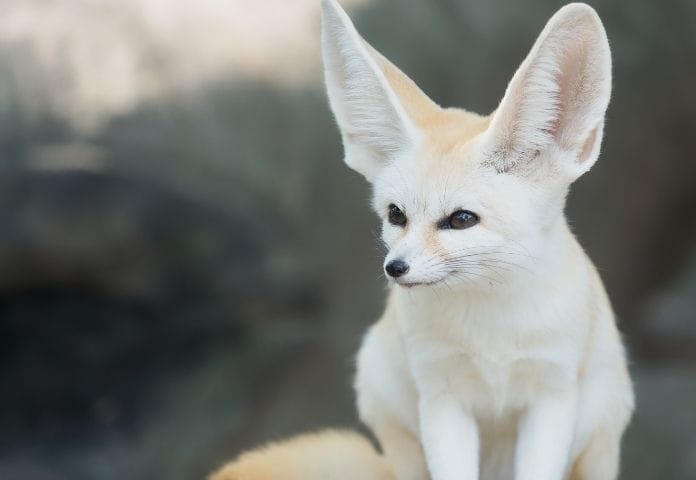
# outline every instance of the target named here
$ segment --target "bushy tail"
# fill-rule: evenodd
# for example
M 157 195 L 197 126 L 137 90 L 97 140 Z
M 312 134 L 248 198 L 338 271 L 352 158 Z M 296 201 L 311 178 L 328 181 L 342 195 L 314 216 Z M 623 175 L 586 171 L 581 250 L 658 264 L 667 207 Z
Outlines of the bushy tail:
M 367 439 L 355 432 L 334 430 L 327 430 L 321 432 L 301 435 L 284 441 L 271 444 L 242 454 L 237 459 L 226 465 L 211 475 L 208 480 L 387 480 L 395 480 L 378 453 Z

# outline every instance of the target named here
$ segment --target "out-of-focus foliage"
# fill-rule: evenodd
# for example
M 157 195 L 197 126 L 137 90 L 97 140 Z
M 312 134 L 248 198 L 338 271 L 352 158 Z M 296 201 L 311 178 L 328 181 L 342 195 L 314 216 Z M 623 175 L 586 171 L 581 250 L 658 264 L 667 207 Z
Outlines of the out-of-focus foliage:
M 0 22 L 0 246 L 0 478 L 47 479 L 196 479 L 242 448 L 283 435 L 326 425 L 356 423 L 351 390 L 352 356 L 367 325 L 379 315 L 384 295 L 377 223 L 368 209 L 369 186 L 342 164 L 340 142 L 320 85 L 318 3 L 313 0 L 68 1 L 5 0 Z M 592 2 L 605 22 L 614 54 L 614 89 L 601 161 L 573 189 L 568 208 L 573 227 L 602 272 L 633 355 L 638 394 L 637 418 L 626 439 L 625 479 L 692 478 L 696 473 L 696 211 L 696 3 L 690 0 L 655 2 Z M 487 113 L 495 108 L 507 82 L 549 16 L 562 4 L 553 1 L 365 0 L 346 2 L 365 37 L 413 78 L 439 103 Z

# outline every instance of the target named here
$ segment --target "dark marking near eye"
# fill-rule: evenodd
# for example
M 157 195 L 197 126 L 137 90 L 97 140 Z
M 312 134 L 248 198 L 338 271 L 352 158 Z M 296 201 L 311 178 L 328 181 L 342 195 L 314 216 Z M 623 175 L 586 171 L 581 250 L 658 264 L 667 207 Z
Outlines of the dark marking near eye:
M 457 210 L 447 217 L 441 220 L 437 224 L 438 229 L 453 229 L 460 230 L 472 227 L 480 222 L 480 218 L 474 213 L 467 210 Z
M 389 222 L 393 225 L 400 226 L 405 226 L 407 222 L 407 218 L 403 211 L 393 204 L 390 204 L 389 207 L 388 218 Z

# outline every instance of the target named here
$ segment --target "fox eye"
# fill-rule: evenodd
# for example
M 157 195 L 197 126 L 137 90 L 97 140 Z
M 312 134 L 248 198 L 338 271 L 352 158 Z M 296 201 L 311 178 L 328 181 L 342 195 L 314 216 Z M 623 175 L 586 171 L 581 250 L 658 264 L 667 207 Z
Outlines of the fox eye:
M 479 223 L 479 216 L 472 212 L 467 210 L 457 210 L 445 219 L 442 220 L 438 226 L 445 229 L 454 229 L 459 230 L 469 228 Z
M 407 223 L 407 219 L 405 214 L 396 206 L 393 204 L 389 204 L 388 220 L 392 225 L 403 226 Z

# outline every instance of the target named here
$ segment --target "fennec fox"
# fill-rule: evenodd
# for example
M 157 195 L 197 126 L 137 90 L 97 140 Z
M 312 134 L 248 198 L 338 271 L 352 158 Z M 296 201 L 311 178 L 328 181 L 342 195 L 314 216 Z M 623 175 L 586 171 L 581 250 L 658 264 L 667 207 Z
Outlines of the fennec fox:
M 383 240 L 389 251 L 383 266 L 391 282 L 385 314 L 368 332 L 359 351 L 356 384 L 359 415 L 377 436 L 383 451 L 382 458 L 357 434 L 329 432 L 301 437 L 247 454 L 215 475 L 212 480 L 427 480 L 614 480 L 618 475 L 621 437 L 633 411 L 634 399 L 621 340 L 605 290 L 595 268 L 570 231 L 563 212 L 569 185 L 592 166 L 598 158 L 611 87 L 611 58 L 606 34 L 595 10 L 584 4 L 568 4 L 553 16 L 514 75 L 496 112 L 484 117 L 461 109 L 443 109 L 427 97 L 413 82 L 362 39 L 335 0 L 323 0 L 322 38 L 326 85 L 332 109 L 342 134 L 346 163 L 373 184 L 373 207 L 383 221 Z
M 514 75 L 497 110 L 488 116 L 437 106 L 410 79 L 363 40 L 335 0 L 324 0 L 322 41 L 326 86 L 331 106 L 342 134 L 346 163 L 373 184 L 373 208 L 383 221 L 383 239 L 388 251 L 383 265 L 391 286 L 385 313 L 367 334 L 360 349 L 355 383 L 359 415 L 379 439 L 386 461 L 399 480 L 562 480 L 612 480 L 618 476 L 620 440 L 635 405 L 624 351 L 612 310 L 597 271 L 570 231 L 563 211 L 569 186 L 597 161 L 611 88 L 611 57 L 607 37 L 596 11 L 584 4 L 567 4 L 552 17 Z

